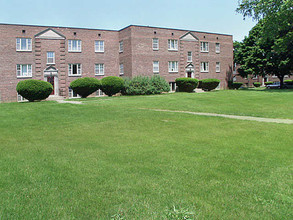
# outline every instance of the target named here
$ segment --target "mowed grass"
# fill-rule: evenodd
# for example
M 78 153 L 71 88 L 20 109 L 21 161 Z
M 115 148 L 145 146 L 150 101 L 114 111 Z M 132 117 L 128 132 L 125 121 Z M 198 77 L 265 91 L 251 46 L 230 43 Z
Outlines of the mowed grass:
M 127 219 L 165 219 L 169 209 L 174 206 L 191 211 L 194 219 L 292 219 L 293 195 L 293 154 L 292 125 L 256 122 L 164 112 L 154 112 L 140 108 L 150 108 L 210 112 L 280 118 L 292 118 L 292 92 L 236 91 L 220 91 L 201 94 L 171 94 L 155 96 L 98 98 L 85 100 L 84 105 L 60 104 L 52 102 L 0 104 L 0 219 L 109 219 L 119 213 Z

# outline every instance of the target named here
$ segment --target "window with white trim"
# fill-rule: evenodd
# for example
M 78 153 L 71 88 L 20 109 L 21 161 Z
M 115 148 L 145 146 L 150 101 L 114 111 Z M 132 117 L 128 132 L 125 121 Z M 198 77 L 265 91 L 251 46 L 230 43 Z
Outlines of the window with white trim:
M 81 52 L 81 40 L 68 40 L 68 51 L 71 52 Z
M 123 40 L 119 42 L 119 52 L 123 52 L 124 50 Z
M 19 94 L 17 92 L 17 101 L 20 102 L 29 101 L 23 97 Z
M 80 76 L 82 74 L 81 65 L 82 64 L 68 64 L 68 75 L 71 76 Z
M 190 50 L 187 55 L 187 62 L 192 62 L 192 52 Z
M 201 72 L 209 72 L 209 63 L 207 62 L 201 62 Z
M 171 92 L 176 91 L 176 83 L 175 82 L 171 82 L 169 83 L 170 87 L 170 91 L 173 91 Z
M 159 50 L 159 39 L 157 38 L 153 38 L 153 42 L 152 40 L 153 46 L 153 50 Z
M 30 64 L 17 64 L 16 68 L 17 70 L 17 77 L 21 78 L 22 77 L 32 77 L 32 65 Z
M 16 38 L 16 51 L 32 51 L 32 40 L 29 38 Z
M 209 43 L 207 42 L 201 42 L 201 52 L 209 52 Z
M 220 73 L 220 62 L 216 62 L 216 73 Z
M 70 99 L 71 98 L 80 98 L 80 96 L 69 87 L 68 94 Z
M 102 90 L 100 89 L 99 88 L 96 92 L 96 96 L 104 96 L 104 94 Z
M 170 61 L 169 60 L 168 65 L 169 72 L 178 72 L 178 62 L 176 61 Z
M 253 75 L 253 78 L 251 78 L 255 80 L 258 79 L 258 75 Z
M 168 50 L 178 50 L 178 40 L 170 39 L 168 41 Z
M 104 52 L 104 41 L 100 40 L 96 40 L 98 41 L 95 41 L 95 52 Z
M 124 75 L 124 64 L 122 62 L 120 65 L 120 75 Z
M 95 64 L 95 75 L 104 75 L 104 64 Z
M 55 64 L 55 52 L 47 52 L 47 64 Z
M 153 61 L 153 73 L 159 73 L 159 61 Z
M 220 53 L 220 43 L 216 43 L 216 45 L 215 49 L 216 53 Z

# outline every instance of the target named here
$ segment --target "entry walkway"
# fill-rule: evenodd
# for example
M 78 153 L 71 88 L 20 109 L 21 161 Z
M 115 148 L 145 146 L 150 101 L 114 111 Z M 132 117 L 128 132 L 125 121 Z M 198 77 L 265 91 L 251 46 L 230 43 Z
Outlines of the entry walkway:
M 289 119 L 268 118 L 257 117 L 247 116 L 230 115 L 213 113 L 194 112 L 186 111 L 167 110 L 161 109 L 150 109 L 142 108 L 140 109 L 155 111 L 164 112 L 181 113 L 197 115 L 206 116 L 217 117 L 221 117 L 233 119 L 244 120 L 254 121 L 270 123 L 291 124 L 293 124 L 293 120 Z

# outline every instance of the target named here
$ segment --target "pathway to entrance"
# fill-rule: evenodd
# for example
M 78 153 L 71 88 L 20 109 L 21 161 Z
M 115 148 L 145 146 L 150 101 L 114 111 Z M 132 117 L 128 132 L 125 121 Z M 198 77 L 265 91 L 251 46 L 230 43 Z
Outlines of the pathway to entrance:
M 257 117 L 247 116 L 230 115 L 213 113 L 194 112 L 184 111 L 169 110 L 159 109 L 151 109 L 141 108 L 139 109 L 147 110 L 163 112 L 181 113 L 197 115 L 208 116 L 217 117 L 221 117 L 233 119 L 244 120 L 254 121 L 270 123 L 274 123 L 289 124 L 293 124 L 293 120 L 289 119 L 268 118 Z

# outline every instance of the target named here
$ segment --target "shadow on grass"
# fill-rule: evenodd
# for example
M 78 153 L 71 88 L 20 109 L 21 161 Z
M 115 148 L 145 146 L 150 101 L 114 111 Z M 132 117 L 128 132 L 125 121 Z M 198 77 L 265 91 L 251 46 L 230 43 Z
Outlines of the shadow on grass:
M 275 89 L 259 88 L 243 88 L 238 90 L 244 91 L 248 91 L 261 92 L 277 93 L 284 93 L 293 92 L 293 89 Z

